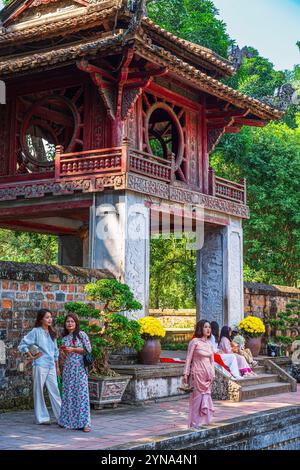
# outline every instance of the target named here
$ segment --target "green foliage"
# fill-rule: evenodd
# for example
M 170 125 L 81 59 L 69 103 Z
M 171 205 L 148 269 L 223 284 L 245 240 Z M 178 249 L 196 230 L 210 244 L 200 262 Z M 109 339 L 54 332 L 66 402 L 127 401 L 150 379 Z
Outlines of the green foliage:
M 300 277 L 300 194 L 299 190 L 300 182 L 300 127 L 294 130 L 283 123 L 272 123 L 262 129 L 245 128 L 237 135 L 225 137 L 210 160 L 217 173 L 232 180 L 244 176 L 247 180 L 247 196 L 251 214 L 250 220 L 244 221 L 244 245 L 245 263 L 250 274 L 258 273 L 257 281 L 278 284 L 296 285 Z
M 221 56 L 226 57 L 228 48 L 233 42 L 226 31 L 226 26 L 224 22 L 217 18 L 218 12 L 213 1 L 207 0 L 161 0 L 157 1 L 148 1 L 148 13 L 151 19 L 165 29 L 182 38 L 209 48 L 220 54 Z
M 0 229 L 0 259 L 3 261 L 14 261 L 36 263 L 53 264 L 57 263 L 58 246 L 57 237 L 50 235 L 42 235 L 35 233 L 29 233 Z
M 186 308 L 194 308 L 196 304 L 195 294 L 196 290 L 196 262 L 195 253 L 190 250 L 188 250 L 186 246 L 189 240 L 185 237 L 181 239 L 176 239 L 173 235 L 166 239 L 161 236 L 159 238 L 151 240 L 150 251 L 151 262 L 150 265 L 150 308 L 165 308 L 165 307 L 177 309 Z
M 97 301 L 101 303 L 105 303 L 104 308 L 105 312 L 120 312 L 136 310 L 140 310 L 142 306 L 139 302 L 134 299 L 134 296 L 127 284 L 123 284 L 115 280 L 108 279 L 98 280 L 98 281 L 94 283 L 87 284 L 84 291 L 88 294 L 88 298 L 93 301 Z
M 268 96 L 272 96 L 276 88 L 284 84 L 287 80 L 286 74 L 282 71 L 278 71 L 274 70 L 274 65 L 267 59 L 260 56 L 258 51 L 251 47 L 246 48 L 252 57 L 245 57 L 241 66 L 233 77 L 227 81 L 229 85 L 242 92 L 258 99 Z
M 285 345 L 291 345 L 294 340 L 298 338 L 300 330 L 300 299 L 295 299 L 286 305 L 285 311 L 277 314 L 275 318 L 270 319 L 266 321 L 267 324 L 274 328 L 282 334 L 278 335 L 273 340 L 277 343 Z M 292 331 L 294 334 L 290 335 Z
M 81 329 L 88 334 L 92 345 L 92 352 L 94 359 L 94 364 L 91 373 L 103 376 L 111 376 L 116 375 L 108 366 L 109 353 L 126 347 L 139 350 L 143 347 L 144 342 L 140 334 L 140 326 L 137 321 L 128 319 L 119 313 L 122 312 L 141 309 L 142 305 L 134 299 L 134 297 L 128 286 L 115 280 L 100 280 L 94 283 L 87 284 L 85 290 L 89 299 L 100 303 L 100 308 L 98 309 L 91 304 L 86 304 L 82 302 L 70 302 L 65 305 L 67 312 L 72 312 L 79 316 Z M 59 317 L 57 322 L 61 325 L 64 321 L 64 317 Z

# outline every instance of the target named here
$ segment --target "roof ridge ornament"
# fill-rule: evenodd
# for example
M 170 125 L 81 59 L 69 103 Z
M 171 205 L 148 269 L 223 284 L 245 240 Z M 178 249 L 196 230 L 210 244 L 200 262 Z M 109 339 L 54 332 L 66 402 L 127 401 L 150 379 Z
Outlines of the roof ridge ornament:
M 147 0 L 128 0 L 128 7 L 130 11 L 134 14 L 130 21 L 128 28 L 125 34 L 124 35 L 124 39 L 128 34 L 136 32 L 140 27 L 143 19 L 148 16 L 147 13 L 147 8 L 146 4 Z

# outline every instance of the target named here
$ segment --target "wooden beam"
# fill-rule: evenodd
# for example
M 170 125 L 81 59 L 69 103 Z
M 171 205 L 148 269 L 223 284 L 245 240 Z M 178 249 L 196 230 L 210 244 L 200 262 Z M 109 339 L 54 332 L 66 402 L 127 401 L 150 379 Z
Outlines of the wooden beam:
M 234 122 L 237 124 L 249 126 L 256 127 L 264 127 L 267 123 L 266 121 L 254 119 L 236 118 L 235 117 Z
M 226 127 L 225 130 L 226 133 L 236 133 L 240 132 L 241 128 L 242 127 L 238 127 L 230 126 L 231 127 Z
M 228 117 L 230 118 L 233 117 L 245 117 L 249 112 L 249 110 L 231 110 L 233 111 L 228 111 L 210 112 L 206 112 L 207 119 L 209 120 L 213 120 L 220 119 Z
M 25 204 L 22 206 L 11 207 L 7 207 L 1 208 L 1 219 L 6 218 L 13 217 L 18 218 L 26 216 L 27 217 L 31 217 L 35 215 L 41 217 L 43 213 L 48 212 L 56 213 L 61 215 L 62 211 L 72 211 L 82 209 L 88 209 L 92 204 L 92 200 L 83 200 L 81 201 L 74 201 L 62 202 L 43 204 L 31 205 Z
M 24 231 L 29 232 L 33 232 L 49 234 L 58 235 L 62 234 L 73 235 L 77 233 L 77 230 L 66 228 L 61 227 L 57 227 L 45 224 L 35 224 L 31 222 L 21 221 L 23 220 L 15 221 L 8 222 L 10 221 L 4 221 L 0 219 L 0 227 L 5 228 L 12 230 Z

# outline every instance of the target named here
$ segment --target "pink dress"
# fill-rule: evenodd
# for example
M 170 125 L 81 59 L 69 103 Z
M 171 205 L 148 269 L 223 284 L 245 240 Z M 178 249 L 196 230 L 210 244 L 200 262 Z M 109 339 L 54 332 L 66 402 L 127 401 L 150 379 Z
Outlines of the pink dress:
M 210 424 L 214 410 L 211 394 L 211 387 L 215 376 L 214 365 L 214 355 L 212 347 L 209 341 L 204 340 L 200 338 L 194 338 L 189 344 L 186 361 L 184 369 L 184 375 L 190 375 L 190 385 L 194 387 L 194 389 L 190 397 L 190 402 L 188 426 L 191 427 L 198 427 L 203 424 Z
M 238 365 L 239 370 L 242 376 L 246 373 L 252 372 L 252 370 L 244 357 L 238 354 L 233 353 L 236 357 Z M 219 344 L 219 349 L 226 354 L 232 354 L 231 344 L 228 338 L 224 337 L 223 336 Z

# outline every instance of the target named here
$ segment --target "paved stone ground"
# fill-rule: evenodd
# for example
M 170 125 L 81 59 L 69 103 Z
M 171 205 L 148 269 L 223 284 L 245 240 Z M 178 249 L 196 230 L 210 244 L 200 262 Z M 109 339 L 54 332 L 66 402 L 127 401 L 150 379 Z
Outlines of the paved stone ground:
M 168 433 L 187 429 L 188 398 L 155 403 L 151 403 L 137 407 L 121 406 L 117 409 L 93 411 L 92 416 L 92 431 L 87 434 L 80 431 L 73 431 L 61 429 L 57 425 L 45 426 L 34 424 L 33 413 L 26 411 L 0 414 L 0 449 L 29 450 L 44 449 L 65 450 L 70 449 L 77 450 L 98 450 L 125 444 L 132 441 L 149 442 L 153 436 L 168 434 Z M 216 411 L 213 423 L 215 425 L 233 418 L 240 417 L 259 412 L 291 405 L 300 405 L 300 385 L 295 393 L 286 393 L 238 403 L 220 401 L 214 402 Z

